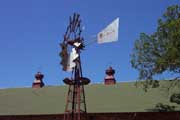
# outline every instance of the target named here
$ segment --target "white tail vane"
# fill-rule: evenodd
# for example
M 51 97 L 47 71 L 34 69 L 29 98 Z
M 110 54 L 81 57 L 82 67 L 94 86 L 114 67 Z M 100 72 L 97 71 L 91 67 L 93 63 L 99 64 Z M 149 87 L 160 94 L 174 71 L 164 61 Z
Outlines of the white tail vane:
M 104 43 L 118 41 L 118 36 L 119 22 L 119 18 L 116 19 L 104 29 L 100 32 L 98 33 L 97 37 L 97 41 L 99 44 Z

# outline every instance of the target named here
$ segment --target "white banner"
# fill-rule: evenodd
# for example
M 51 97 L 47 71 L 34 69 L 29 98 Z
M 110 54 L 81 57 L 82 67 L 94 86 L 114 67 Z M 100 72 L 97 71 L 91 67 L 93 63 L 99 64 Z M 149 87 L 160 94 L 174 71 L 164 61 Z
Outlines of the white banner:
M 119 18 L 116 19 L 104 29 L 100 32 L 98 33 L 97 37 L 97 41 L 99 44 L 104 43 L 117 41 L 118 40 L 118 36 L 119 22 Z

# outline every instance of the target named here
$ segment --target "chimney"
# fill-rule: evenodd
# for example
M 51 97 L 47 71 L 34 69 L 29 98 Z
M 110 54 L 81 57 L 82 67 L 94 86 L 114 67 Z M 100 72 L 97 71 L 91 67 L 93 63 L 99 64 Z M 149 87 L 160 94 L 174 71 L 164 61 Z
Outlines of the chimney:
M 116 84 L 116 81 L 114 77 L 115 71 L 112 67 L 110 67 L 106 70 L 105 74 L 106 72 L 106 77 L 104 79 L 104 84 L 107 85 L 112 85 Z
M 37 72 L 35 75 L 35 79 L 32 85 L 32 88 L 42 88 L 44 85 L 43 80 L 42 80 L 44 76 L 41 72 Z

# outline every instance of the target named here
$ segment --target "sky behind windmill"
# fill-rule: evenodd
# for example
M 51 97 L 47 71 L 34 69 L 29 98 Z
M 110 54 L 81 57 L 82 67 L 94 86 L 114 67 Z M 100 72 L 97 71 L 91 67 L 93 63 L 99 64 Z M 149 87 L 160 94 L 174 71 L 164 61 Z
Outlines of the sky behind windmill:
M 180 0 L 85 0 L 18 0 L 1 0 L 0 3 L 0 76 L 0 88 L 19 87 L 24 87 L 31 86 L 34 79 L 34 75 L 37 71 L 41 71 L 45 76 L 44 81 L 46 85 L 63 85 L 62 81 L 64 77 L 69 77 L 70 73 L 63 72 L 60 63 L 60 58 L 58 55 L 60 51 L 59 43 L 63 40 L 63 35 L 69 22 L 69 16 L 76 12 L 77 12 L 81 15 L 82 23 L 84 27 L 83 36 L 86 42 L 92 40 L 94 36 L 109 24 L 116 18 L 119 17 L 120 21 L 119 30 L 119 41 L 105 44 L 100 44 L 95 43 L 88 46 L 86 48 L 82 53 L 82 58 L 83 72 L 84 76 L 90 78 L 93 83 L 102 83 L 105 75 L 105 70 L 111 65 L 116 71 L 115 75 L 117 82 L 126 81 L 133 81 L 138 79 L 138 72 L 130 66 L 130 55 L 132 51 L 134 42 L 138 38 L 140 33 L 143 32 L 150 34 L 156 30 L 157 24 L 157 19 L 162 16 L 168 6 L 180 3 Z M 159 77 L 163 78 L 169 77 L 171 76 L 165 74 Z

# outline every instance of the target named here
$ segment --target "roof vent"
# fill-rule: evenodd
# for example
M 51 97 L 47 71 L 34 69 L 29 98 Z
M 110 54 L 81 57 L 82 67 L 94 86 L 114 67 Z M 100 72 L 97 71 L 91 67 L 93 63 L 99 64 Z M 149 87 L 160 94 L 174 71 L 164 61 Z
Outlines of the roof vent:
M 111 66 L 104 72 L 106 73 L 106 77 L 104 79 L 104 84 L 107 85 L 112 85 L 116 84 L 116 81 L 114 77 L 115 71 Z
M 44 85 L 43 80 L 44 76 L 41 72 L 37 72 L 35 75 L 35 79 L 32 85 L 32 88 L 42 88 Z

